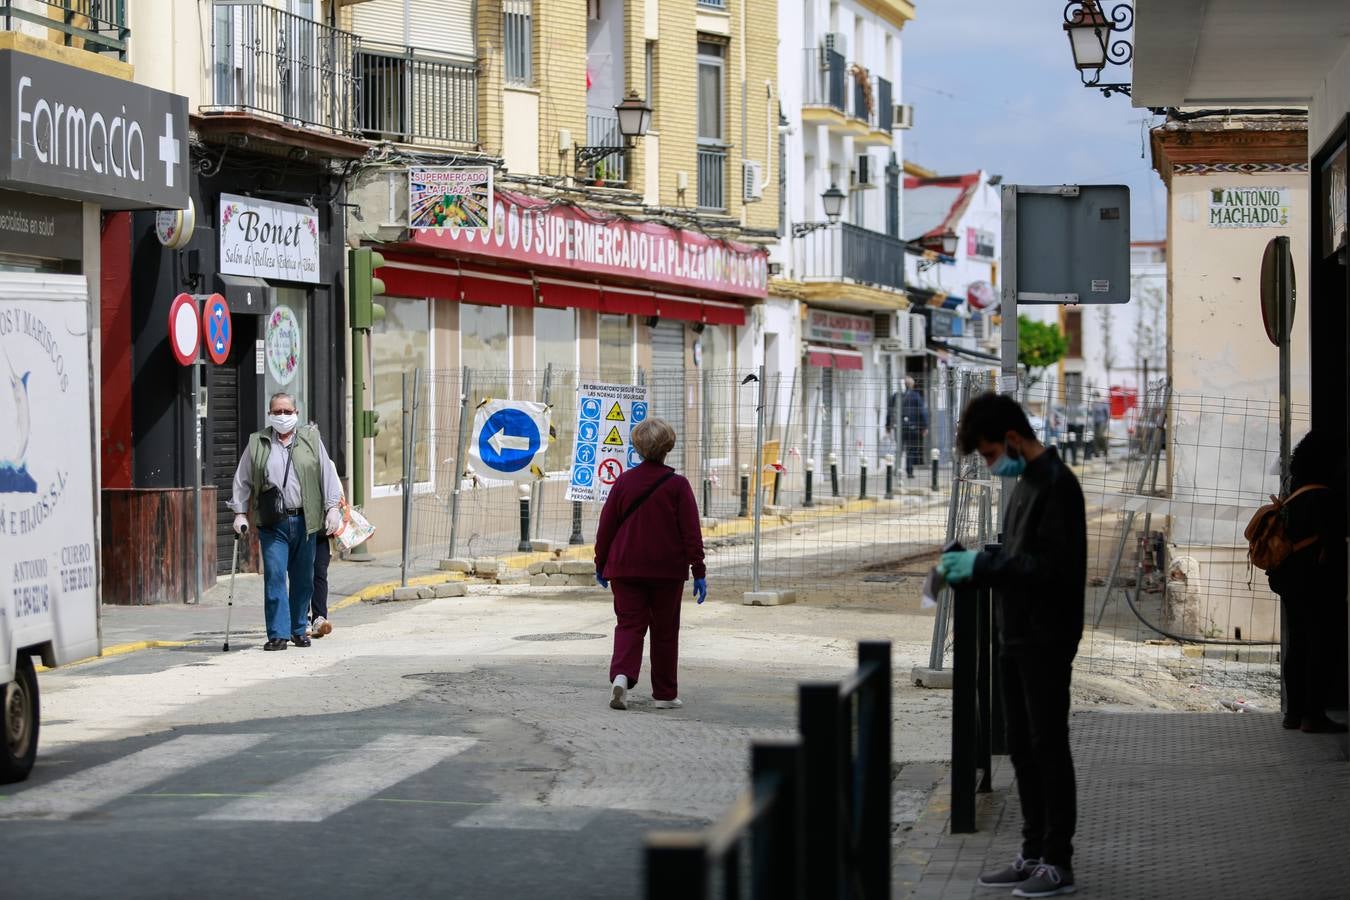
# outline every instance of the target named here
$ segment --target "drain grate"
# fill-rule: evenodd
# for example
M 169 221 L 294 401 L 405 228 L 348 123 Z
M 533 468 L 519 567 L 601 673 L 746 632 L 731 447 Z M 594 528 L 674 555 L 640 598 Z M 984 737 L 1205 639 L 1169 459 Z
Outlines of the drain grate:
M 516 636 L 513 640 L 535 642 L 577 641 L 605 639 L 609 635 L 598 633 L 561 632 L 563 633 L 547 633 Z

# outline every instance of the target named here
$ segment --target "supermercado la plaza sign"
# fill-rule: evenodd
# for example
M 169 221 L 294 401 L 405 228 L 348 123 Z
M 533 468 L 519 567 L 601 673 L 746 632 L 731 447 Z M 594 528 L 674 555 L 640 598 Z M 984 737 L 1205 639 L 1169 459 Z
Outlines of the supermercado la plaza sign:
M 657 223 L 631 221 L 574 207 L 557 206 L 505 191 L 497 191 L 489 229 L 454 228 L 414 228 L 411 240 L 417 244 L 486 258 L 553 267 L 583 274 L 619 276 L 736 296 L 762 298 L 767 294 L 767 253 L 748 244 L 719 240 Z
M 104 209 L 185 208 L 188 203 L 187 98 L 12 50 L 0 50 L 0 78 L 7 86 L 7 107 L 0 122 L 0 137 L 7 151 L 0 155 L 0 186 L 20 190 L 40 189 L 38 193 L 101 204 Z

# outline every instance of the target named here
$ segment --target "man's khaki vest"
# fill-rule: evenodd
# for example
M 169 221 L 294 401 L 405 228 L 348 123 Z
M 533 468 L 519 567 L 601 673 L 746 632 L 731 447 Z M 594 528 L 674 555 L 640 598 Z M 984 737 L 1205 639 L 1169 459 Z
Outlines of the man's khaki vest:
M 292 471 L 300 480 L 306 528 L 307 533 L 312 534 L 323 530 L 325 510 L 321 485 L 321 463 L 319 457 L 320 440 L 317 427 L 306 425 L 297 428 L 291 451 Z M 258 496 L 267 485 L 267 466 L 271 451 L 272 433 L 270 428 L 253 433 L 249 440 L 249 454 L 252 466 L 252 488 L 249 509 L 256 514 Z

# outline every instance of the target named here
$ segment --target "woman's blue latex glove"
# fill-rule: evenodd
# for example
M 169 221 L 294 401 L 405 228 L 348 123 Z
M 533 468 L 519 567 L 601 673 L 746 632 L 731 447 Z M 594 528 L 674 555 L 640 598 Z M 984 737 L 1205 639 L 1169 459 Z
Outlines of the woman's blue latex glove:
M 597 572 L 595 577 L 597 584 L 601 587 L 605 589 L 609 589 L 609 581 Z
M 937 566 L 938 573 L 950 584 L 959 584 L 972 578 L 977 551 L 971 550 L 964 550 L 943 553 Z
M 706 578 L 695 578 L 693 581 L 693 589 L 697 604 L 701 604 L 706 600 L 707 594 L 707 585 Z

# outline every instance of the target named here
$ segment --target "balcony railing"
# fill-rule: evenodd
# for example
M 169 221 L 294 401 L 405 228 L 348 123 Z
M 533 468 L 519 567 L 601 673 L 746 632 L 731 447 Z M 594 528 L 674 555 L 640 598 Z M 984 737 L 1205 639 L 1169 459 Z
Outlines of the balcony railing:
M 697 0 L 697 5 L 703 7 L 720 10 L 724 10 L 726 7 L 726 0 Z
M 802 281 L 847 281 L 863 284 L 870 284 L 899 290 L 904 288 L 904 242 L 885 234 L 845 223 L 811 232 L 797 239 L 798 264 Z
M 433 146 L 469 145 L 477 142 L 477 63 L 434 51 L 373 41 L 261 3 L 241 0 L 215 0 L 212 38 L 213 92 L 207 111 L 240 110 L 296 125 L 354 137 Z
M 360 39 L 358 43 L 355 68 L 360 100 L 358 107 L 358 130 L 365 138 L 423 145 L 451 145 L 477 143 L 477 68 L 475 62 L 432 51 Z
M 875 81 L 876 114 L 873 126 L 879 131 L 891 132 L 893 124 L 893 95 L 891 82 L 884 78 L 878 77 Z
M 625 142 L 619 127 L 617 114 L 587 112 L 587 146 L 594 148 L 625 148 Z M 621 186 L 627 184 L 627 150 L 621 150 L 603 157 L 588 165 L 584 177 L 596 186 Z
M 21 32 L 30 36 L 97 53 L 115 54 L 119 60 L 125 61 L 131 31 L 126 25 L 126 0 L 10 0 L 0 3 L 0 20 L 5 30 Z
M 831 107 L 842 113 L 847 111 L 848 104 L 846 83 L 847 67 L 845 58 L 839 53 L 829 50 L 812 48 L 804 51 L 804 86 L 803 105 Z
M 701 210 L 722 211 L 727 208 L 725 190 L 727 153 L 725 149 L 702 146 L 697 150 L 698 162 L 697 205 Z
M 208 111 L 239 110 L 274 118 L 292 124 L 346 134 L 355 133 L 358 83 L 355 67 L 357 36 L 261 3 L 215 0 L 212 37 L 213 95 Z

